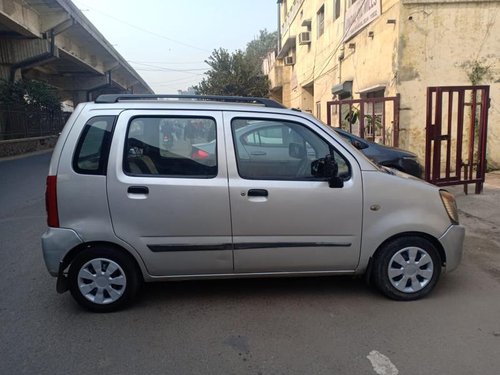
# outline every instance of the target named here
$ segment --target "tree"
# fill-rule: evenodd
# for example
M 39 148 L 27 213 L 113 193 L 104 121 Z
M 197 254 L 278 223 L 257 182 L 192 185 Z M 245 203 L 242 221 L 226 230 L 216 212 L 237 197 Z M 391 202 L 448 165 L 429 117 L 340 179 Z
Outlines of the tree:
M 226 50 L 221 48 L 213 52 L 206 62 L 212 68 L 205 73 L 206 76 L 195 89 L 199 94 L 212 95 L 260 96 L 265 96 L 268 91 L 268 79 L 260 71 L 256 70 L 254 65 L 246 58 L 245 53 L 239 50 L 231 54 Z
M 277 32 L 268 33 L 266 29 L 259 31 L 259 37 L 253 40 L 247 44 L 246 51 L 247 58 L 251 60 L 260 65 L 262 60 L 266 55 L 270 51 L 277 47 Z
M 15 107 L 23 107 L 24 110 L 29 111 L 44 111 L 56 113 L 61 112 L 61 106 L 60 99 L 53 88 L 45 83 L 33 80 L 20 80 L 12 83 L 4 80 L 0 82 L 0 102 Z
M 205 74 L 206 76 L 195 89 L 199 94 L 208 95 L 225 95 L 248 96 L 256 96 L 260 97 L 268 95 L 269 85 L 269 79 L 262 73 L 261 68 L 262 59 L 268 51 L 274 47 L 276 43 L 276 33 L 269 34 L 265 29 L 260 32 L 259 38 L 248 43 L 245 51 L 238 50 L 232 53 L 222 48 L 213 51 L 209 57 L 205 62 L 211 67 Z
M 57 134 L 63 124 L 62 119 L 62 113 L 60 100 L 54 88 L 42 82 L 31 80 L 22 80 L 11 82 L 0 79 L 0 131 L 4 133 L 4 139 L 28 137 L 29 136 L 38 136 L 44 134 Z

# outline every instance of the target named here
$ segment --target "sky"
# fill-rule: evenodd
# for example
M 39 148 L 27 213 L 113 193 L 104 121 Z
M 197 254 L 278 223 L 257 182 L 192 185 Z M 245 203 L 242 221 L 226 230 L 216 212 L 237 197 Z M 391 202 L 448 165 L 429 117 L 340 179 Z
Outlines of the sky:
M 156 93 L 177 94 L 178 89 L 184 90 L 200 81 L 208 67 L 204 62 L 210 55 L 213 50 L 221 47 L 230 51 L 245 49 L 246 45 L 258 35 L 259 30 L 266 29 L 271 32 L 277 30 L 277 0 L 108 0 L 71 0 L 124 58 L 131 64 Z

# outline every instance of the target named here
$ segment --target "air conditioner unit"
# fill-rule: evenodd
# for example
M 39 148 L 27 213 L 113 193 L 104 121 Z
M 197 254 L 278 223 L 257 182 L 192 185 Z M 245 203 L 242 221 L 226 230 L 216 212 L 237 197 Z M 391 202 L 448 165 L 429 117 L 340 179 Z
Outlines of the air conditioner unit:
M 292 54 L 292 56 L 286 56 L 284 59 L 284 65 L 286 66 L 290 66 L 295 64 L 295 58 Z
M 310 44 L 311 42 L 311 33 L 309 32 L 303 32 L 299 33 L 299 44 L 301 45 Z

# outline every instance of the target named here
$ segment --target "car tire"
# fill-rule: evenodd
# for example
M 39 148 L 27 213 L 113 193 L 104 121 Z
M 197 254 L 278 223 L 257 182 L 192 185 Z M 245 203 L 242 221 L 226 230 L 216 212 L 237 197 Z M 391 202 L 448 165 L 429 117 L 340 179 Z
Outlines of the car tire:
M 441 270 L 441 261 L 439 253 L 434 244 L 425 238 L 416 236 L 409 236 L 395 239 L 383 245 L 374 260 L 373 269 L 373 281 L 378 290 L 391 299 L 406 301 L 419 299 L 429 294 L 436 284 L 440 276 Z
M 74 299 L 83 307 L 94 312 L 111 312 L 124 308 L 132 302 L 139 291 L 142 281 L 138 267 L 129 255 L 113 248 L 97 247 L 86 249 L 78 254 L 71 264 L 68 272 L 69 288 Z

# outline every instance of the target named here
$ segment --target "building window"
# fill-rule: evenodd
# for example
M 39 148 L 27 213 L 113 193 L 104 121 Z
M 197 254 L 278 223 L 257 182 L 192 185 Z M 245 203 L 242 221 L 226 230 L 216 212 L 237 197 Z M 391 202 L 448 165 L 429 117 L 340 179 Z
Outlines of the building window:
M 340 0 L 334 0 L 334 20 L 337 20 L 340 16 Z
M 316 103 L 316 118 L 321 120 L 321 102 L 319 101 L 317 102 Z
M 324 6 L 323 4 L 317 13 L 317 37 L 319 38 L 324 32 Z

